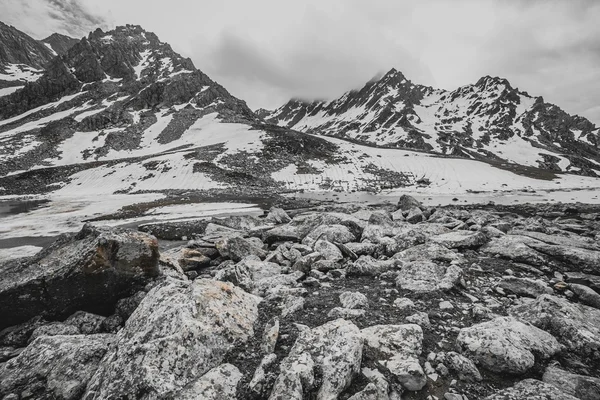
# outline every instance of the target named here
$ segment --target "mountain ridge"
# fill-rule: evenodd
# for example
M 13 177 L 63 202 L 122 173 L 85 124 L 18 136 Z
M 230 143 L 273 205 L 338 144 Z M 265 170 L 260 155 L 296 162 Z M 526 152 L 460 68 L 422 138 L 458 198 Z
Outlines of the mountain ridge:
M 413 83 L 397 70 L 393 68 L 378 79 L 369 81 L 360 89 L 351 90 L 330 101 L 300 101 L 294 98 L 269 114 L 262 112 L 263 119 L 269 122 L 306 132 L 351 139 L 357 142 L 382 146 L 428 151 L 437 154 L 455 155 L 469 158 L 484 159 L 489 157 L 514 163 L 592 176 L 600 176 L 598 127 L 583 117 L 568 114 L 554 104 L 546 103 L 541 96 L 533 97 L 526 92 L 512 86 L 507 79 L 488 75 L 480 78 L 476 83 L 462 86 L 454 90 L 444 90 Z

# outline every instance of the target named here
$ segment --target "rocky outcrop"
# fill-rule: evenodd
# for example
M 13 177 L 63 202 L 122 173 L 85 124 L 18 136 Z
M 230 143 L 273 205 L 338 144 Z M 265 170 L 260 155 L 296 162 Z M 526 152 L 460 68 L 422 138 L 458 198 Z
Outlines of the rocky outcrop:
M 498 392 L 485 398 L 485 400 L 569 400 L 577 400 L 578 398 L 570 395 L 562 391 L 556 387 L 535 379 L 526 379 L 507 389 Z
M 49 247 L 32 258 L 6 262 L 0 266 L 3 278 L 0 282 L 0 312 L 3 316 L 0 322 L 0 328 L 16 324 L 38 315 L 47 317 L 64 318 L 78 309 L 107 315 L 112 312 L 117 301 L 122 297 L 132 294 L 149 280 L 159 274 L 158 263 L 158 244 L 155 238 L 149 235 L 130 230 L 102 228 L 85 225 L 79 233 L 62 237 Z

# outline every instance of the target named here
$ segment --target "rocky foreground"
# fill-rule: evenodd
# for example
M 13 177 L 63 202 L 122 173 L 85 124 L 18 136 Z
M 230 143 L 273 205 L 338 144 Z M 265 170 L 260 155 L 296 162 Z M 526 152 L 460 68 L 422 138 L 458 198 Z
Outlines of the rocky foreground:
M 0 264 L 0 399 L 12 399 L 339 399 L 365 400 L 412 399 L 600 399 L 600 212 L 584 206 L 499 207 L 429 209 L 404 195 L 396 207 L 343 205 L 288 212 L 273 207 L 266 218 L 235 216 L 178 224 L 145 225 L 136 231 L 85 226 L 80 233 L 65 236 L 36 256 Z M 161 245 L 155 237 L 189 241 L 184 246 Z

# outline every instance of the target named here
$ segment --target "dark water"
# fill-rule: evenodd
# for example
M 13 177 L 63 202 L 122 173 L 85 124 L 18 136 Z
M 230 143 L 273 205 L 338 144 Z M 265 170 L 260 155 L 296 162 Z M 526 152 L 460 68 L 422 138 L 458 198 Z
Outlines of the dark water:
M 1 218 L 12 215 L 15 215 L 28 212 L 48 205 L 49 200 L 10 200 L 6 201 L 0 201 L 0 227 L 1 225 Z

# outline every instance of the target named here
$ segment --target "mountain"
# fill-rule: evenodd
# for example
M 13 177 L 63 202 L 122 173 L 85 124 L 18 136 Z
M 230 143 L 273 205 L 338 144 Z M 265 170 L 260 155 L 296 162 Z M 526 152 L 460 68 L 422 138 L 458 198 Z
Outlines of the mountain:
M 79 40 L 72 38 L 68 36 L 57 33 L 53 33 L 53 34 L 46 38 L 41 41 L 46 44 L 53 51 L 55 55 L 65 55 L 69 49 L 79 42 Z
M 583 117 L 569 115 L 557 106 L 545 102 L 542 97 L 534 97 L 515 88 L 505 79 L 486 76 L 475 83 L 450 91 L 436 89 L 411 82 L 399 71 L 393 69 L 379 79 L 370 80 L 362 89 L 349 91 L 336 100 L 308 102 L 294 99 L 264 117 L 266 121 L 305 132 L 338 137 L 373 145 L 421 150 L 433 153 L 486 160 L 493 159 L 521 165 L 591 176 L 600 176 L 599 128 Z
M 553 189 L 558 186 L 573 188 L 596 187 L 599 181 L 583 177 L 559 176 L 534 168 L 512 168 L 512 172 L 500 163 L 432 156 L 425 153 L 395 149 L 379 149 L 325 136 L 316 136 L 265 122 L 241 100 L 235 97 L 152 33 L 134 25 L 126 25 L 107 32 L 98 29 L 80 40 L 64 53 L 53 58 L 39 70 L 39 76 L 11 93 L 0 94 L 0 195 L 48 194 L 54 196 L 88 196 L 90 201 L 105 202 L 110 195 L 156 193 L 178 196 L 195 191 L 207 194 L 261 195 L 308 190 L 358 191 L 391 188 L 418 188 L 445 193 L 475 190 Z M 397 94 L 418 101 L 435 91 L 431 89 L 416 89 L 405 86 Z M 375 82 L 370 89 L 375 97 L 378 86 Z M 473 169 L 480 171 L 476 177 L 471 174 Z

